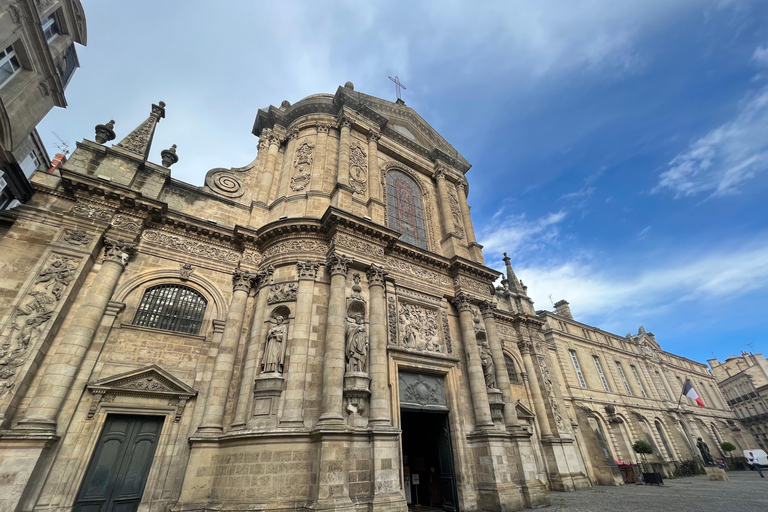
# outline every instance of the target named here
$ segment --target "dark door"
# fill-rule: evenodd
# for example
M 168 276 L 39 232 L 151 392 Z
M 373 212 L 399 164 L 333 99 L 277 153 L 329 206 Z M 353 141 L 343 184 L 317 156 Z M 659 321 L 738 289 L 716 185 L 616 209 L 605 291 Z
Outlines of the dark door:
M 439 433 L 438 449 L 438 453 L 440 469 L 441 487 L 443 502 L 442 506 L 444 510 L 453 511 L 457 511 L 457 497 L 455 485 L 455 480 L 448 414 L 444 415 L 442 432 Z
M 93 454 L 75 504 L 74 512 L 135 512 L 140 503 L 163 423 L 164 417 L 146 416 L 109 415 Z

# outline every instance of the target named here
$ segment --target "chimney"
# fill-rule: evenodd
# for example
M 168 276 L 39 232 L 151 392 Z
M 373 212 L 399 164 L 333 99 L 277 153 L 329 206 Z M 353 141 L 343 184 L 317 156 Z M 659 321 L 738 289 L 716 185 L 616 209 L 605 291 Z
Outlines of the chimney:
M 554 304 L 556 314 L 565 318 L 573 319 L 571 311 L 569 307 L 569 303 L 565 300 L 561 300 Z
M 61 153 L 57 153 L 52 161 L 52 165 L 47 171 L 48 175 L 52 173 L 66 162 L 67 160 L 65 155 Z

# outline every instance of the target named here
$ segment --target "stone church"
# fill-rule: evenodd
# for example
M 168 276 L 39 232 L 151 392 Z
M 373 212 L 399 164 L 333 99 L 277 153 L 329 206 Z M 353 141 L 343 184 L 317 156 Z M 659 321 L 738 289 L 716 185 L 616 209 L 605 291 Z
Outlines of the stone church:
M 247 167 L 209 170 L 201 187 L 172 178 L 171 167 L 184 159 L 175 146 L 161 151 L 162 165 L 147 161 L 154 134 L 166 112 L 163 102 L 151 106 L 149 117 L 117 142 L 115 121 L 97 125 L 94 140 L 83 140 L 58 171 L 33 175 L 34 198 L 0 218 L 0 511 L 148 512 L 222 510 L 406 510 L 408 503 L 452 510 L 509 511 L 548 505 L 550 492 L 621 483 L 616 461 L 636 462 L 626 445 L 647 432 L 635 423 L 663 421 L 664 441 L 649 428 L 655 444 L 669 448 L 657 457 L 661 464 L 695 458 L 692 419 L 701 415 L 686 404 L 672 412 L 678 389 L 662 397 L 656 387 L 634 395 L 615 386 L 598 391 L 589 387 L 600 380 L 589 372 L 579 386 L 568 352 L 639 362 L 644 380 L 666 361 L 666 372 L 697 372 L 703 382 L 707 372 L 662 352 L 653 338 L 621 338 L 574 321 L 567 311 L 537 312 L 507 259 L 505 276 L 486 266 L 471 223 L 466 174 L 471 165 L 410 107 L 359 93 L 350 82 L 332 94 L 319 94 L 259 111 L 252 132 L 259 139 L 257 156 Z M 719 426 L 738 428 L 727 411 L 714 411 Z

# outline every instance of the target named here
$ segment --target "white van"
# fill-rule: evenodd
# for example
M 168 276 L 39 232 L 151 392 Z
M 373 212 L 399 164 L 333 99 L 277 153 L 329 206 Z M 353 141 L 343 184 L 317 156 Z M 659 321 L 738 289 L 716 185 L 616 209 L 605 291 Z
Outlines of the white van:
M 768 454 L 761 449 L 752 449 L 748 450 L 744 450 L 743 455 L 748 462 L 750 453 L 751 451 L 757 463 L 759 463 L 761 467 L 768 467 Z

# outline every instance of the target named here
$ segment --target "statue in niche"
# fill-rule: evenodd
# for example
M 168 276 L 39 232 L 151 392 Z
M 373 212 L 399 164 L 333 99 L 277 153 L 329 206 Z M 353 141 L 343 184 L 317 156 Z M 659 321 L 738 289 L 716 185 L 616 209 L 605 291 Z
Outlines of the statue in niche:
M 367 328 L 364 321 L 364 314 L 359 312 L 355 314 L 354 322 L 348 318 L 347 322 L 346 335 L 347 372 L 366 372 L 367 354 L 369 346 Z
M 709 449 L 708 445 L 703 441 L 702 437 L 698 437 L 696 446 L 699 450 L 705 465 L 714 465 L 714 461 Z
M 287 326 L 284 319 L 281 315 L 276 315 L 274 318 L 275 325 L 268 331 L 264 355 L 261 367 L 262 373 L 283 373 L 284 365 L 284 352 L 283 348 L 287 335 Z
M 485 380 L 486 385 L 488 388 L 495 389 L 497 388 L 495 373 L 495 365 L 493 361 L 490 349 L 487 341 L 483 341 L 480 348 L 480 357 Z

